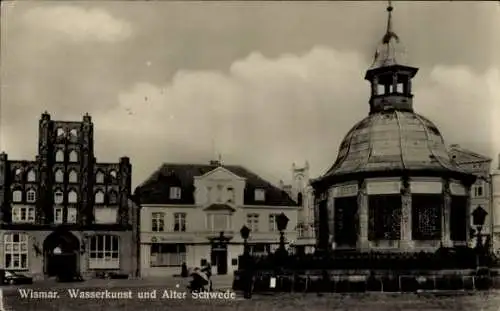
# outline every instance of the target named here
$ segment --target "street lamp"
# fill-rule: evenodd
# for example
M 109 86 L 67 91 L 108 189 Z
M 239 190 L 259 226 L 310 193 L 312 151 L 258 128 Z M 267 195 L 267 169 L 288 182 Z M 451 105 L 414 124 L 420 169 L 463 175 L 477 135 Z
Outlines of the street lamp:
M 285 247 L 285 242 L 284 231 L 286 228 L 289 221 L 289 219 L 283 212 L 277 216 L 276 219 L 277 229 L 279 230 L 280 234 L 280 242 L 279 249 L 280 247 L 280 252 L 284 253 L 286 252 Z
M 476 237 L 477 239 L 477 247 L 482 247 L 482 237 L 481 233 L 485 222 L 485 219 L 488 213 L 480 206 L 478 206 L 472 213 L 473 221 L 473 225 L 476 227 L 477 231 Z
M 242 269 L 242 282 L 244 293 L 244 298 L 249 300 L 252 296 L 253 278 L 252 262 L 249 255 L 248 244 L 248 240 L 251 230 L 244 224 L 240 230 L 240 234 L 244 242 L 244 250 L 242 258 L 244 262 L 240 262 L 240 266 Z
M 245 225 L 244 224 L 240 230 L 240 234 L 243 240 L 244 246 L 244 255 L 247 256 L 249 252 L 248 249 L 248 240 L 251 230 Z

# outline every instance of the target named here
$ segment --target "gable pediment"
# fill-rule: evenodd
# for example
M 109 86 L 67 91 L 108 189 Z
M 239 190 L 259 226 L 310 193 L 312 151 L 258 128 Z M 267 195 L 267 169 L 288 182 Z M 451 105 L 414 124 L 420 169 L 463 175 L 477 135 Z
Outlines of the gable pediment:
M 245 180 L 245 178 L 243 178 L 237 175 L 225 168 L 221 166 L 214 169 L 200 176 L 196 176 L 195 179 L 210 180 Z

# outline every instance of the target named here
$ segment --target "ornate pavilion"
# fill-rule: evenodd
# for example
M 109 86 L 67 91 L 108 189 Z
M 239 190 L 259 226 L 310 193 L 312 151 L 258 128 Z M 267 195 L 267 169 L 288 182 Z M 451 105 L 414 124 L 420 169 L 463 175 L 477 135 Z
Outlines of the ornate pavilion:
M 341 143 L 336 161 L 324 175 L 312 181 L 316 200 L 315 216 L 317 220 L 316 231 L 318 247 L 322 250 L 348 249 L 361 251 L 406 252 L 435 252 L 438 248 L 465 245 L 469 239 L 470 223 L 470 188 L 475 180 L 474 176 L 461 170 L 450 156 L 438 128 L 431 121 L 415 112 L 413 104 L 412 81 L 419 69 L 401 63 L 399 39 L 392 29 L 392 8 L 389 4 L 387 29 L 375 54 L 373 66 L 366 72 L 365 79 L 371 83 L 371 96 L 369 100 L 369 115 L 352 127 Z

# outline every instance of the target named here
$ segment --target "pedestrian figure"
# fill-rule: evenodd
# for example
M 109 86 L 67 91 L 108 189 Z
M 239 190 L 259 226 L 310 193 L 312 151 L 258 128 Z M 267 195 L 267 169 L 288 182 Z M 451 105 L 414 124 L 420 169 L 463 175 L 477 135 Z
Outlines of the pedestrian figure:
M 188 277 L 188 271 L 186 263 L 184 263 L 186 262 L 182 263 L 181 270 L 181 277 L 186 278 L 184 277 Z
M 208 280 L 209 291 L 213 291 L 212 280 L 211 281 L 212 272 L 212 268 L 210 264 L 210 263 L 206 262 L 208 263 L 200 270 L 207 276 Z

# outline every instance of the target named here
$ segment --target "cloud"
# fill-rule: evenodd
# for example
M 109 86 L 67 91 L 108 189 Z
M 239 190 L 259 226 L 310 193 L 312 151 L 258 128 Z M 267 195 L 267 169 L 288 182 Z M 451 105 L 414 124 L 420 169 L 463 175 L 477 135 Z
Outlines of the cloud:
M 206 162 L 221 152 L 224 162 L 242 164 L 274 181 L 291 178 L 291 162 L 302 163 L 307 159 L 311 165 L 313 177 L 323 173 L 335 160 L 340 142 L 351 127 L 368 113 L 369 84 L 362 79 L 368 64 L 356 53 L 339 51 L 323 47 L 316 47 L 304 55 L 285 55 L 270 59 L 256 52 L 243 59 L 235 61 L 226 72 L 206 71 L 179 71 L 170 82 L 163 85 L 154 85 L 142 82 L 119 94 L 120 108 L 94 114 L 97 154 L 129 154 L 134 162 L 134 184 L 140 183 L 162 162 Z M 500 117 L 498 106 L 500 95 L 495 88 L 499 82 L 498 69 L 479 74 L 462 67 L 448 67 L 438 66 L 428 70 L 422 69 L 414 81 L 415 110 L 435 122 L 443 134 L 447 143 L 459 143 L 465 147 L 490 155 L 500 151 L 499 132 L 493 128 Z
M 54 7 L 40 7 L 29 10 L 23 17 L 23 23 L 44 37 L 54 35 L 65 38 L 68 38 L 76 42 L 98 41 L 109 42 L 115 42 L 123 40 L 129 37 L 132 31 L 131 25 L 125 21 L 116 19 L 103 9 L 88 9 L 70 6 L 58 6 Z

